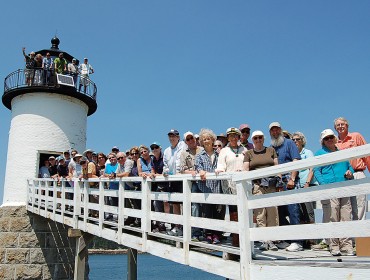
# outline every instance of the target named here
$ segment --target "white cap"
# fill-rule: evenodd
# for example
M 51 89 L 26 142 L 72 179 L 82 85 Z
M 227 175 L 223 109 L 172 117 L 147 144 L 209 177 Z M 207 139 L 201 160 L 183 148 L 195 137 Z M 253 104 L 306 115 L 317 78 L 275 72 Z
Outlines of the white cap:
M 254 130 L 251 136 L 252 140 L 255 136 L 264 136 L 264 133 L 262 131 L 256 130 L 255 132 Z
M 320 143 L 322 144 L 324 138 L 328 136 L 335 136 L 335 132 L 334 134 L 333 130 L 329 129 L 326 129 L 322 131 L 320 137 Z
M 273 127 L 277 127 L 281 128 L 281 126 L 279 122 L 272 122 L 271 124 L 270 122 L 269 129 L 270 131 Z
M 184 134 L 184 138 L 186 141 L 187 136 L 192 135 L 190 136 L 194 136 L 194 134 L 192 132 L 188 131 L 185 133 Z
M 236 134 L 240 136 L 241 136 L 241 133 L 239 129 L 234 127 L 231 127 L 227 129 L 226 134 L 227 136 L 231 134 Z

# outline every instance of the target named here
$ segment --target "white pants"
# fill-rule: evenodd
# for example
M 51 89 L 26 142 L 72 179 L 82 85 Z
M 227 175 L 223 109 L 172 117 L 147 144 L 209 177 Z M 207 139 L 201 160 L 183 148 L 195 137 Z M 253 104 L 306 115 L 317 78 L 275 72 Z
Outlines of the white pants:
M 366 195 L 358 195 L 360 196 L 355 196 L 351 197 L 352 215 L 352 220 L 365 220 L 366 208 L 367 204 Z M 354 173 L 354 179 L 361 179 L 366 178 L 366 177 L 363 171 L 359 171 Z

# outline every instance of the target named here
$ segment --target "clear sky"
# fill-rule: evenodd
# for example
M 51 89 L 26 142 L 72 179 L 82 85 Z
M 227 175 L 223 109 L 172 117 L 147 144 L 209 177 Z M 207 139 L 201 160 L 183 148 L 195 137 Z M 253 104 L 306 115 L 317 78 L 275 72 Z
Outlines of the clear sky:
M 61 42 L 59 47 L 79 59 L 88 57 L 96 72 L 90 77 L 98 85 L 98 111 L 88 118 L 87 147 L 99 151 L 108 152 L 114 144 L 125 150 L 133 146 L 157 141 L 168 147 L 167 131 L 175 127 L 182 134 L 188 130 L 196 132 L 205 127 L 213 129 L 217 135 L 229 127 L 248 122 L 253 130 L 261 130 L 268 135 L 268 124 L 273 121 L 279 121 L 285 130 L 304 132 L 308 141 L 307 148 L 315 151 L 319 149 L 319 134 L 324 128 L 333 128 L 333 120 L 342 115 L 350 120 L 350 131 L 359 131 L 370 142 L 369 120 L 367 116 L 370 104 L 370 38 L 369 34 L 370 18 L 370 1 L 314 0 L 307 1 L 285 0 L 266 0 L 254 1 L 238 0 L 220 1 L 216 0 L 80 1 L 60 1 L 3 1 L 0 27 L 2 40 L 0 45 L 1 55 L 0 73 L 3 80 L 11 72 L 24 67 L 24 61 L 21 50 L 24 45 L 28 52 L 49 48 L 51 39 L 56 33 Z M 0 185 L 4 182 L 9 127 L 11 114 L 9 110 L 0 106 Z M 269 145 L 269 136 L 264 144 Z

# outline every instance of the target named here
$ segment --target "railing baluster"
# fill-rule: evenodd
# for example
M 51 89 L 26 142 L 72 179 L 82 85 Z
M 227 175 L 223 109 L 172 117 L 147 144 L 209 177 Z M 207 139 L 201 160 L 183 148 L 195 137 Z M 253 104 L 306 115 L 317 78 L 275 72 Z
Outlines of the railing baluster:
M 185 264 L 189 264 L 189 243 L 191 239 L 191 221 L 190 223 L 191 215 L 191 196 L 192 182 L 193 181 L 184 179 L 182 182 L 183 186 L 183 242 L 184 256 L 184 260 Z

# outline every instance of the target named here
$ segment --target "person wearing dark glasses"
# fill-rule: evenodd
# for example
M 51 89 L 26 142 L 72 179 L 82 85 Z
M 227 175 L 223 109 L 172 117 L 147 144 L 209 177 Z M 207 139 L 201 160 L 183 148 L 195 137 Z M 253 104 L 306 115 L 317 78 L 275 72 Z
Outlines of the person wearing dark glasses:
M 314 174 L 320 185 L 324 185 L 333 183 L 346 181 L 352 179 L 354 171 L 349 161 L 344 161 L 328 165 L 316 167 L 314 169 Z M 322 200 L 323 218 L 323 223 L 345 221 L 350 221 L 352 209 L 351 204 L 350 197 L 344 197 L 342 198 L 335 198 L 328 200 Z M 330 238 L 328 241 L 330 251 L 333 256 L 347 255 L 352 256 L 354 255 L 352 239 L 348 237 L 344 238 Z M 334 133 L 331 129 L 326 129 L 321 132 L 320 140 L 322 148 L 315 153 L 315 156 L 318 156 L 338 151 L 339 150 L 336 145 L 338 140 Z

